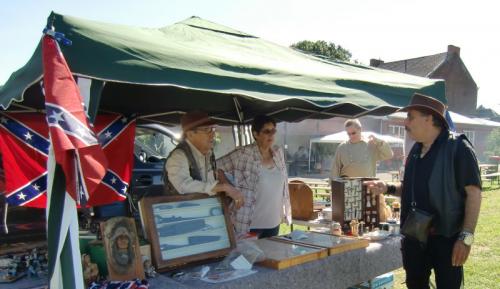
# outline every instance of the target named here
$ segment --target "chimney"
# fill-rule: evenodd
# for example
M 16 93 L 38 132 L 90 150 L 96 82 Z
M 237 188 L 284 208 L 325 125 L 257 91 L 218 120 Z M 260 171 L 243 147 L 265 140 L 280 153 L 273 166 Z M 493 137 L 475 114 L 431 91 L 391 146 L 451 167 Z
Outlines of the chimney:
M 382 63 L 383 65 L 384 61 L 379 59 L 370 59 L 370 66 L 375 67 L 379 67 Z
M 459 47 L 452 45 L 448 45 L 448 49 L 447 52 L 448 56 L 452 56 L 450 55 L 455 54 L 458 56 L 460 56 L 460 47 Z

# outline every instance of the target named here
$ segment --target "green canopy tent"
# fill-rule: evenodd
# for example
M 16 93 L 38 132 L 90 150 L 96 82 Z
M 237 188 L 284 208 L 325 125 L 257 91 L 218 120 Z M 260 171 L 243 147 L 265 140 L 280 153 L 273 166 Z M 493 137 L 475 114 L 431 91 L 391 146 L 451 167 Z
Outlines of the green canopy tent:
M 60 46 L 72 73 L 79 78 L 90 79 L 92 83 L 88 115 L 95 116 L 97 111 L 108 111 L 126 114 L 136 114 L 139 120 L 169 124 L 178 122 L 179 115 L 186 111 L 197 109 L 205 110 L 222 124 L 246 124 L 257 114 L 269 114 L 281 121 L 297 121 L 307 118 L 330 118 L 336 116 L 386 115 L 407 104 L 412 94 L 417 91 L 444 101 L 444 81 L 416 77 L 359 65 L 326 61 L 196 17 L 159 29 L 141 28 L 90 21 L 52 13 L 47 21 L 58 32 L 64 33 L 72 42 L 72 46 Z M 48 226 L 49 252 L 58 252 L 49 254 L 51 282 L 62 282 L 66 287 L 77 288 L 80 271 L 72 260 L 78 260 L 74 239 L 75 235 L 63 221 L 76 217 L 71 217 L 71 208 L 64 207 L 62 203 L 69 203 L 65 189 L 63 173 L 59 165 L 54 165 L 47 174 L 53 177 Z M 45 110 L 44 100 L 40 83 L 43 75 L 40 44 L 26 65 L 14 73 L 0 89 L 0 108 L 11 111 Z
M 386 115 L 407 104 L 412 94 L 417 91 L 445 101 L 443 81 L 417 77 L 365 66 L 323 60 L 233 29 L 195 17 L 160 29 L 142 28 L 97 22 L 52 13 L 48 19 L 57 32 L 63 32 L 73 45 L 61 47 L 72 72 L 79 77 L 85 77 L 102 84 L 91 97 L 90 106 L 91 111 L 102 110 L 136 115 L 143 120 L 168 124 L 177 122 L 180 113 L 194 109 L 203 109 L 223 124 L 247 123 L 257 114 L 266 113 L 281 121 L 297 121 L 307 118 L 323 119 L 338 116 Z M 44 102 L 39 83 L 42 79 L 41 48 L 40 44 L 26 65 L 14 73 L 0 90 L 0 108 L 12 110 L 44 110 Z

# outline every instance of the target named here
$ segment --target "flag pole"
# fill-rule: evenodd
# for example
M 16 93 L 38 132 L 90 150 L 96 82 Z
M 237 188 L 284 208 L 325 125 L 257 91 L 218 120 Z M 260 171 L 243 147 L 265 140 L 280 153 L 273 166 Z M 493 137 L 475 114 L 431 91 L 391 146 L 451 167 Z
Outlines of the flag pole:
M 84 289 L 80 251 L 78 239 L 78 228 L 76 202 L 66 192 L 65 176 L 61 166 L 55 162 L 53 147 L 51 145 L 47 164 L 48 174 L 48 180 L 47 193 L 48 197 L 47 216 L 47 233 L 49 260 L 49 288 L 67 288 Z
M 75 82 L 58 44 L 70 45 L 73 43 L 61 33 L 55 31 L 52 26 L 44 29 L 44 35 L 42 39 L 44 72 L 44 88 L 47 122 L 49 127 L 50 145 L 49 157 L 47 163 L 47 193 L 48 199 L 47 212 L 47 232 L 49 263 L 49 288 L 64 288 L 85 289 L 79 244 L 79 230 L 77 212 L 77 203 L 80 199 L 78 186 L 80 173 L 91 182 L 93 192 L 105 173 L 107 164 L 94 132 L 90 128 L 82 103 L 80 92 Z M 87 148 L 93 148 L 84 152 L 85 172 L 80 172 L 81 162 L 78 151 Z

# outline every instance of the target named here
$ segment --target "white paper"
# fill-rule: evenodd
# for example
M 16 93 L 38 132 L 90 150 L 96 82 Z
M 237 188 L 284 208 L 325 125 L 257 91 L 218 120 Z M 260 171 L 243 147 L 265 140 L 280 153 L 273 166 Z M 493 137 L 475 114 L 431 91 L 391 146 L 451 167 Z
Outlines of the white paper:
M 252 268 L 252 264 L 242 255 L 239 256 L 239 257 L 233 260 L 230 264 L 231 265 L 233 269 L 240 270 L 249 270 Z

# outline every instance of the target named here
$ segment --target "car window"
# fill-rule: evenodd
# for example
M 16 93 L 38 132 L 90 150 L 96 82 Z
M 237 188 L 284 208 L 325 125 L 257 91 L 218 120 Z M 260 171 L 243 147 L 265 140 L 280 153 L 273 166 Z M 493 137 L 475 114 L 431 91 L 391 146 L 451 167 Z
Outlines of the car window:
M 175 147 L 177 143 L 173 137 L 160 132 L 149 128 L 137 127 L 136 130 L 134 153 L 142 162 L 146 162 L 154 160 L 161 160 L 166 158 L 169 154 Z

